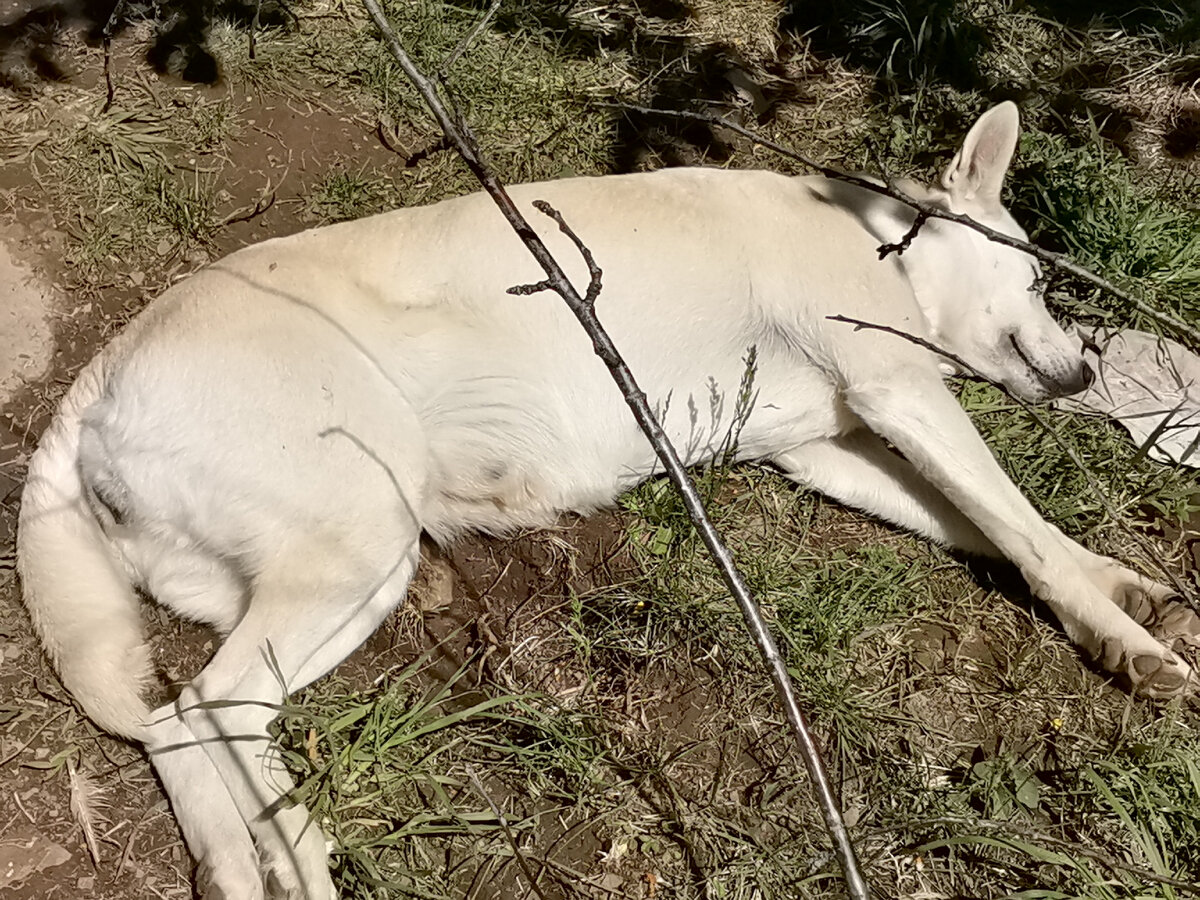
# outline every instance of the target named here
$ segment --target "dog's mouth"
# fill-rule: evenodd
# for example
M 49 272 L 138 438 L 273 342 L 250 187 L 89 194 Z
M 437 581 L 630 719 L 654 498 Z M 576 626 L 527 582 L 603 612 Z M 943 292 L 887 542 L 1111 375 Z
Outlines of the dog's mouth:
M 1007 336 L 1014 352 L 1033 376 L 1039 387 L 1040 399 L 1052 399 L 1071 395 L 1085 390 L 1091 383 L 1094 377 L 1091 367 L 1081 359 L 1075 370 L 1066 376 L 1049 372 L 1037 365 L 1023 347 L 1015 334 L 1011 333 Z

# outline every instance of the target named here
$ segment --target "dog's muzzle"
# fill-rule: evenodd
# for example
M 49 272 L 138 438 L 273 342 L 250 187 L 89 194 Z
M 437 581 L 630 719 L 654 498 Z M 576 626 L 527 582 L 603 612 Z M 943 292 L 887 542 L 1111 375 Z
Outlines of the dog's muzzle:
M 1086 390 L 1095 381 L 1095 372 L 1086 360 L 1080 359 L 1077 365 L 1062 372 L 1048 372 L 1034 363 L 1014 335 L 1009 335 L 1010 342 L 1016 354 L 1038 380 L 1046 394 L 1047 400 L 1076 394 Z

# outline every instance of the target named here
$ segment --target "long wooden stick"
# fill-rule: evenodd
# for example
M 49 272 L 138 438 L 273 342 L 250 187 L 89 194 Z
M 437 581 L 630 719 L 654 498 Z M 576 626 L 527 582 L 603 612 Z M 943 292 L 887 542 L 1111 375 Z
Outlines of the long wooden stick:
M 381 33 L 385 45 L 424 100 L 448 138 L 547 276 L 545 280 L 531 287 L 517 287 L 518 293 L 550 289 L 561 296 L 592 340 L 594 351 L 605 363 L 684 502 L 687 512 L 740 608 L 751 635 L 767 665 L 786 716 L 796 736 L 852 900 L 869 900 L 870 893 L 862 874 L 821 755 L 796 700 L 786 666 L 760 612 L 729 551 L 708 516 L 692 480 L 623 358 L 595 314 L 594 301 L 600 285 L 600 270 L 585 251 L 592 277 L 586 297 L 581 296 L 484 160 L 476 138 L 450 101 L 444 103 L 435 86 L 411 61 L 376 0 L 362 1 Z M 586 250 L 558 213 L 544 203 L 538 208 L 554 218 L 582 251 Z

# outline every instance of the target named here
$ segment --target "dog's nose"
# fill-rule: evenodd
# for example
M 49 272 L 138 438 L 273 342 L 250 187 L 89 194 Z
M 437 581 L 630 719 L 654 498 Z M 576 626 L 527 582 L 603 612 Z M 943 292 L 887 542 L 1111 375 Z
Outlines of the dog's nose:
M 1092 367 L 1085 361 L 1081 360 L 1076 368 L 1065 372 L 1052 378 L 1043 376 L 1043 382 L 1053 397 L 1064 397 L 1080 393 L 1088 389 L 1095 380 L 1095 373 Z
M 1057 391 L 1059 396 L 1067 396 L 1083 392 L 1095 381 L 1095 373 L 1091 366 L 1085 361 L 1081 361 L 1078 368 L 1071 375 L 1066 375 L 1056 380 Z

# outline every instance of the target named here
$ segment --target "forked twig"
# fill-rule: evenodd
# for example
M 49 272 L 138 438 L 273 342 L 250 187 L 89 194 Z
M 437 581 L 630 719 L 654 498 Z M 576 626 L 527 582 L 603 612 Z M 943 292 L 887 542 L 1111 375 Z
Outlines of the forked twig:
M 574 244 L 580 253 L 589 269 L 589 285 L 583 301 L 588 307 L 593 307 L 602 287 L 602 272 L 590 250 L 567 223 L 561 213 L 545 201 L 537 200 L 532 204 L 536 209 L 554 220 L 561 230 Z M 507 293 L 517 295 L 528 295 L 546 290 L 554 290 L 553 286 L 548 279 L 534 284 L 513 286 L 507 289 Z
M 1136 308 L 1140 312 L 1189 340 L 1194 350 L 1200 350 L 1200 329 L 1170 314 L 1157 309 L 1141 298 L 1123 290 L 1062 253 L 1048 250 L 1030 242 L 1012 237 L 980 223 L 970 217 L 915 198 L 894 187 L 829 167 L 739 124 L 715 115 L 685 111 L 657 109 L 615 102 L 611 107 L 640 114 L 699 122 L 730 130 L 758 144 L 797 162 L 828 178 L 842 181 L 902 202 L 918 212 L 919 217 L 943 219 L 971 228 L 989 240 L 1021 251 L 1093 285 Z M 879 248 L 880 253 L 905 250 L 916 232 L 911 232 L 898 244 L 886 244 Z
M 667 475 L 680 493 L 690 518 L 742 612 L 754 642 L 766 662 L 786 716 L 798 740 L 802 755 L 853 900 L 868 900 L 870 895 L 818 749 L 797 703 L 784 662 L 760 612 L 730 554 L 705 511 L 696 488 L 636 380 L 596 316 L 593 305 L 577 292 L 561 267 L 512 200 L 490 167 L 484 162 L 478 141 L 451 101 L 443 102 L 435 86 L 411 61 L 376 0 L 362 0 L 388 49 L 421 96 L 453 145 L 546 274 L 546 287 L 560 295 L 591 338 L 594 350 L 609 369 L 637 421 L 651 443 Z M 599 279 L 593 270 L 593 284 Z

